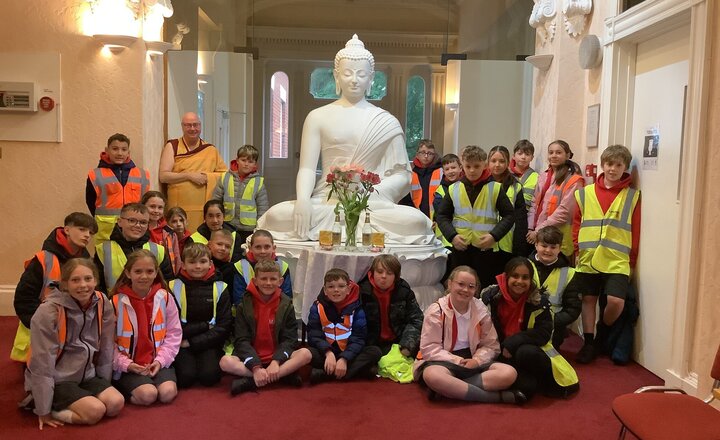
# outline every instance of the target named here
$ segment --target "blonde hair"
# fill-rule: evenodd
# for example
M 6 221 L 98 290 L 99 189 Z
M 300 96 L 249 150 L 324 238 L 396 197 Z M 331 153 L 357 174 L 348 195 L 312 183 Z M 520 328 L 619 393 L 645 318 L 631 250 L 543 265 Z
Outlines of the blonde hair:
M 190 261 L 195 261 L 204 256 L 208 257 L 208 259 L 212 259 L 211 251 L 205 244 L 192 242 L 194 243 L 189 243 L 184 247 L 181 258 L 183 262 Z
M 480 291 L 481 287 L 482 287 L 477 273 L 474 269 L 466 265 L 462 265 L 455 268 L 450 274 L 447 281 L 453 281 L 458 273 L 463 272 L 468 273 L 474 277 L 476 284 L 476 293 Z M 445 293 L 447 294 L 450 292 L 449 287 L 449 283 Z

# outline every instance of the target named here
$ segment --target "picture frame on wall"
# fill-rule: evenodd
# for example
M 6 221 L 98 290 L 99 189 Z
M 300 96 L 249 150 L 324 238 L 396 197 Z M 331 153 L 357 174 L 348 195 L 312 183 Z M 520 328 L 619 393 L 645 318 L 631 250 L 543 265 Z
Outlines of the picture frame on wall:
M 600 104 L 596 104 L 588 107 L 587 112 L 586 144 L 587 148 L 598 148 L 599 133 L 600 111 Z

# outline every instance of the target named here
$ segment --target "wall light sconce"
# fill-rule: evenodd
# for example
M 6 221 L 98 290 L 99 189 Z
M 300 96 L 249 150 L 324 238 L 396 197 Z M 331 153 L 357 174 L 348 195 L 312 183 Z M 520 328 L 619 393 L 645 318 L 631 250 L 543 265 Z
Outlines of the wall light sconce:
M 93 38 L 114 53 L 118 53 L 131 46 L 138 38 L 134 36 L 124 35 L 94 34 Z
M 534 55 L 526 57 L 525 60 L 531 64 L 536 68 L 541 71 L 547 71 L 552 63 L 553 58 L 553 54 L 542 54 L 540 55 Z
M 169 49 L 173 47 L 173 44 L 161 41 L 145 41 L 146 51 L 147 49 L 147 54 L 154 58 L 165 54 Z

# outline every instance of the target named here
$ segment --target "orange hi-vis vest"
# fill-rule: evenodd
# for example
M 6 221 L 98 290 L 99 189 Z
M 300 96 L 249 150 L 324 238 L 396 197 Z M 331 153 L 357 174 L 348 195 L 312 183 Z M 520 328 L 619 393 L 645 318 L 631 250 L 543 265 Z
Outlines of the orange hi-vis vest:
M 581 175 L 573 174 L 568 176 L 562 184 L 558 185 L 553 185 L 551 196 L 548 203 L 546 212 L 548 217 L 552 215 L 558 207 L 568 187 L 574 186 L 577 181 L 585 181 Z M 571 229 L 572 223 L 572 215 L 565 224 L 557 226 L 563 232 L 563 241 L 561 245 L 561 252 L 565 255 L 569 256 L 574 254 L 574 248 Z
M 122 293 L 118 293 L 112 298 L 116 314 L 116 343 L 119 351 L 132 359 L 134 358 L 135 350 L 137 346 L 137 340 L 135 332 L 138 327 L 137 316 L 130 302 L 128 295 Z M 167 315 L 166 308 L 170 296 L 163 288 L 155 294 L 152 311 L 152 321 L 150 322 L 151 330 L 150 334 L 154 344 L 154 355 L 156 354 L 157 348 L 161 346 L 166 336 L 167 330 Z
M 108 239 L 123 206 L 128 203 L 139 203 L 142 197 L 150 188 L 150 175 L 148 171 L 136 167 L 131 169 L 125 186 L 123 187 L 113 172 L 111 168 L 96 168 L 90 171 L 88 176 L 96 192 L 96 205 L 95 216 L 98 227 L 98 232 L 95 237 L 96 243 L 104 241 Z
M 317 302 L 317 306 L 321 324 L 322 325 L 326 340 L 331 346 L 335 341 L 342 352 L 347 348 L 347 342 L 352 332 L 353 315 L 344 315 L 342 323 L 334 323 L 329 320 L 323 306 L 320 302 Z
M 442 168 L 438 168 L 432 172 L 427 195 L 430 218 L 433 218 L 434 211 L 433 206 L 433 201 L 435 192 L 441 183 L 443 175 Z M 421 205 L 423 192 L 417 173 L 413 172 L 411 180 L 411 189 L 410 193 L 414 206 L 419 209 Z
M 43 250 L 34 255 L 41 265 L 43 272 L 43 282 L 40 294 L 40 300 L 43 301 L 50 289 L 49 287 L 51 283 L 60 281 L 61 276 L 59 260 L 56 255 L 48 251 Z M 20 362 L 27 362 L 29 358 L 30 330 L 21 322 L 19 322 L 10 356 L 11 359 Z M 31 263 L 32 259 L 25 261 L 25 269 Z

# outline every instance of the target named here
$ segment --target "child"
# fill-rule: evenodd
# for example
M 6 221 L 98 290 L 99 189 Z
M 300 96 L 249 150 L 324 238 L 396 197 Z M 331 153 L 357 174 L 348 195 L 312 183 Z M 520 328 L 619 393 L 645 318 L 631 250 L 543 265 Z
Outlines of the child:
M 450 186 L 436 213 L 436 220 L 442 233 L 453 245 L 450 268 L 466 265 L 479 270 L 481 284 L 492 284 L 495 274 L 495 253 L 498 249 L 497 242 L 509 232 L 515 222 L 513 205 L 501 188 L 501 184 L 493 181 L 491 174 L 487 167 L 487 153 L 477 146 L 469 146 L 464 149 L 462 156 L 463 169 L 465 174 L 463 178 Z
M 581 309 L 581 304 L 579 287 L 575 274 L 575 270 L 569 266 L 569 261 L 560 251 L 560 247 L 563 240 L 562 232 L 556 226 L 547 226 L 537 231 L 536 251 L 530 256 L 530 260 L 534 267 L 536 276 L 533 281 L 548 293 L 554 319 L 554 327 L 552 341 L 554 347 L 560 348 L 567 334 L 567 327 L 579 317 Z
M 383 254 L 374 258 L 367 276 L 362 279 L 359 284 L 362 305 L 367 323 L 367 337 L 366 346 L 378 346 L 384 356 L 389 352 L 393 344 L 399 344 L 401 353 L 407 357 L 415 357 L 419 348 L 420 338 L 423 316 L 413 291 L 405 280 L 400 277 L 401 265 L 396 256 L 389 254 Z
M 181 257 L 178 236 L 172 228 L 167 222 L 164 216 L 164 212 L 167 200 L 164 194 L 158 191 L 148 191 L 142 196 L 141 203 L 147 207 L 149 212 L 149 225 L 150 241 L 164 246 L 170 259 L 174 274 L 178 273 L 180 269 Z
M 160 272 L 155 256 L 149 250 L 141 249 L 130 254 L 114 289 L 112 300 L 115 307 L 116 319 L 116 350 L 113 362 L 114 373 L 113 377 L 115 385 L 132 404 L 148 406 L 158 400 L 163 403 L 170 403 L 177 395 L 176 375 L 172 364 L 178 352 L 182 338 L 182 330 L 176 305 Z
M 130 141 L 128 137 L 120 133 L 116 133 L 108 138 L 106 150 L 101 153 L 98 167 L 89 171 L 86 186 L 86 204 L 91 214 L 95 216 L 99 228 L 95 238 L 96 246 L 108 240 L 123 206 L 129 203 L 139 203 L 143 194 L 149 190 L 150 184 L 150 175 L 148 171 L 138 168 L 130 158 Z
M 11 359 L 21 362 L 27 362 L 27 351 L 29 344 L 31 319 L 48 292 L 50 283 L 60 281 L 60 266 L 71 258 L 89 258 L 90 256 L 86 248 L 91 238 L 97 231 L 97 224 L 94 218 L 87 214 L 78 212 L 73 212 L 64 218 L 64 226 L 55 228 L 48 236 L 42 246 L 42 250 L 34 255 L 31 259 L 25 262 L 25 269 L 15 290 L 14 307 L 19 320 L 18 328 L 11 353 Z
M 518 375 L 517 385 L 523 392 L 527 398 L 531 398 L 537 389 L 550 396 L 566 397 L 579 389 L 578 378 L 571 366 L 557 352 L 550 341 L 553 329 L 553 318 L 548 297 L 539 291 L 533 280 L 534 274 L 533 266 L 526 257 L 514 257 L 506 265 L 505 272 L 497 276 L 497 285 L 489 286 L 482 291 L 482 300 L 489 308 L 502 350 L 501 359 L 517 369 Z
M 420 352 L 414 366 L 414 377 L 428 386 L 430 390 L 429 397 L 433 401 L 439 394 L 446 397 L 468 401 L 487 402 L 524 403 L 527 399 L 521 391 L 508 389 L 515 381 L 517 374 L 512 366 L 494 361 L 500 351 L 496 333 L 487 309 L 482 302 L 474 297 L 479 285 L 479 281 L 476 272 L 468 266 L 459 266 L 452 271 L 449 278 L 447 294 L 428 307 L 425 313 L 420 343 Z
M 97 269 L 89 258 L 74 258 L 63 264 L 59 291 L 54 283 L 46 299 L 38 308 L 32 319 L 31 332 L 32 351 L 25 374 L 26 388 L 32 395 L 40 429 L 45 425 L 56 427 L 64 423 L 75 424 L 96 424 L 104 416 L 113 417 L 119 414 L 124 405 L 124 397 L 110 384 L 114 346 L 114 313 L 112 304 L 103 294 L 94 290 L 97 278 Z
M 573 223 L 573 231 L 578 252 L 578 260 L 576 270 L 583 296 L 582 317 L 585 342 L 576 359 L 580 363 L 590 363 L 596 356 L 595 338 L 598 345 L 602 345 L 607 332 L 623 311 L 625 300 L 630 288 L 630 274 L 636 263 L 640 236 L 640 192 L 630 187 L 633 178 L 627 173 L 632 157 L 628 149 L 620 145 L 614 145 L 607 148 L 601 155 L 602 174 L 598 178 L 597 183 L 577 191 L 575 197 L 579 208 Z M 598 322 L 597 335 L 594 334 L 597 301 L 600 295 L 606 296 L 607 302 L 602 319 Z
M 145 205 L 138 203 L 131 203 L 123 206 L 118 222 L 110 236 L 110 240 L 96 246 L 95 262 L 101 275 L 98 289 L 104 292 L 111 292 L 118 278 L 123 272 L 128 255 L 137 250 L 142 249 L 149 250 L 160 262 L 160 268 L 165 281 L 174 278 L 174 273 L 164 246 L 149 241 L 148 227 L 149 223 L 149 213 Z
M 287 384 L 298 387 L 303 385 L 297 370 L 311 361 L 311 354 L 307 348 L 297 348 L 298 331 L 294 308 L 290 299 L 281 293 L 280 288 L 282 281 L 279 267 L 273 261 L 261 260 L 255 267 L 255 275 L 247 289 L 249 295 L 245 295 L 237 311 L 234 334 L 235 338 L 233 354 L 221 357 L 220 366 L 223 371 L 242 377 L 233 381 L 230 394 L 235 395 L 247 391 L 251 391 L 282 379 Z
M 536 231 L 545 226 L 553 225 L 558 227 L 563 233 L 564 240 L 560 250 L 573 264 L 574 256 L 571 227 L 576 205 L 573 196 L 574 192 L 584 186 L 584 180 L 581 175 L 579 166 L 571 160 L 573 154 L 567 142 L 560 140 L 556 140 L 548 145 L 548 157 L 549 167 L 538 180 L 534 196 L 534 202 L 528 212 L 528 228 L 527 241 L 533 245 L 536 241 Z
M 227 286 L 228 296 L 232 296 L 234 280 L 236 273 L 235 267 L 230 261 L 231 254 L 230 253 L 233 243 L 233 238 L 231 233 L 225 229 L 221 229 L 213 232 L 207 246 L 211 253 L 211 261 L 215 269 L 223 281 Z
M 187 241 L 190 236 L 190 233 L 187 229 L 187 212 L 181 207 L 177 206 L 169 209 L 165 216 L 167 223 L 174 231 L 178 240 L 178 250 L 180 256 L 182 252 Z M 177 274 L 181 268 L 181 264 L 173 267 L 175 274 Z M 178 259 L 177 262 L 182 263 Z
M 257 224 L 257 219 L 263 215 L 269 208 L 269 204 L 263 177 L 260 176 L 257 170 L 257 163 L 259 156 L 258 150 L 253 145 L 244 145 L 237 150 L 237 159 L 231 162 L 230 170 L 224 173 L 221 180 L 219 179 L 212 195 L 213 199 L 222 200 L 224 204 L 225 221 L 237 229 L 240 243 L 244 243 Z
M 367 330 L 364 312 L 360 303 L 359 286 L 350 280 L 349 275 L 342 269 L 332 268 L 325 274 L 323 289 L 309 312 L 307 328 L 309 349 L 312 357 L 311 383 L 318 383 L 333 379 L 351 379 L 357 376 L 374 378 L 377 372 L 377 363 L 382 355 L 380 348 L 376 346 L 366 346 Z
M 459 157 L 454 154 L 450 153 L 443 156 L 441 160 L 442 170 L 442 179 L 433 196 L 433 212 L 437 210 L 440 203 L 447 192 L 449 186 L 459 180 L 462 176 L 462 168 Z M 452 246 L 450 242 L 442 235 L 437 224 L 434 224 L 434 228 L 435 235 L 443 244 L 447 248 L 451 248 Z
M 500 250 L 496 259 L 497 263 L 496 272 L 501 273 L 506 263 L 514 256 L 526 256 L 529 252 L 526 238 L 527 232 L 527 214 L 522 185 L 517 180 L 510 172 L 508 166 L 510 158 L 508 149 L 503 146 L 495 146 L 489 152 L 489 167 L 494 181 L 501 183 L 501 191 L 506 194 L 509 200 L 514 206 L 515 223 L 512 229 L 499 241 L 498 245 Z
M 213 199 L 206 202 L 203 207 L 203 216 L 204 222 L 198 227 L 197 231 L 190 236 L 190 241 L 207 245 L 213 231 L 223 229 L 230 231 L 233 237 L 233 245 L 231 249 L 231 261 L 236 263 L 241 257 L 242 250 L 241 245 L 245 242 L 240 240 L 240 236 L 237 232 L 234 226 L 228 223 L 224 222 L 225 209 L 222 201 Z
M 223 353 L 223 346 L 231 328 L 232 320 L 229 293 L 212 263 L 210 250 L 204 244 L 190 243 L 184 250 L 182 259 L 183 267 L 177 279 L 170 282 L 169 286 L 179 307 L 180 319 L 182 327 L 182 341 L 173 365 L 176 371 L 178 387 L 183 388 L 189 387 L 197 381 L 204 386 L 211 386 L 219 382 L 221 378 L 219 363 L 220 358 Z
M 527 209 L 529 210 L 533 203 L 534 194 L 538 179 L 538 174 L 530 165 L 534 157 L 534 145 L 528 140 L 524 139 L 518 141 L 515 145 L 513 151 L 513 157 L 510 163 L 510 170 L 519 181 L 523 188 L 523 192 Z
M 416 155 L 412 162 L 413 170 L 411 177 L 411 187 L 410 194 L 400 202 L 409 206 L 413 206 L 421 211 L 432 220 L 433 216 L 433 205 L 434 195 L 436 190 L 440 184 L 442 178 L 443 172 L 441 165 L 437 160 L 437 156 L 434 145 L 430 139 L 423 139 L 419 141 L 418 148 Z
M 274 261 L 278 265 L 282 279 L 281 291 L 291 299 L 293 295 L 290 274 L 288 270 L 289 266 L 286 262 L 279 260 L 275 254 L 276 247 L 271 233 L 265 230 L 259 229 L 250 236 L 250 246 L 249 250 L 246 254 L 246 258 L 239 261 L 234 265 L 236 273 L 233 283 L 233 305 L 239 305 L 250 281 L 254 276 L 254 268 L 257 262 L 264 260 Z

